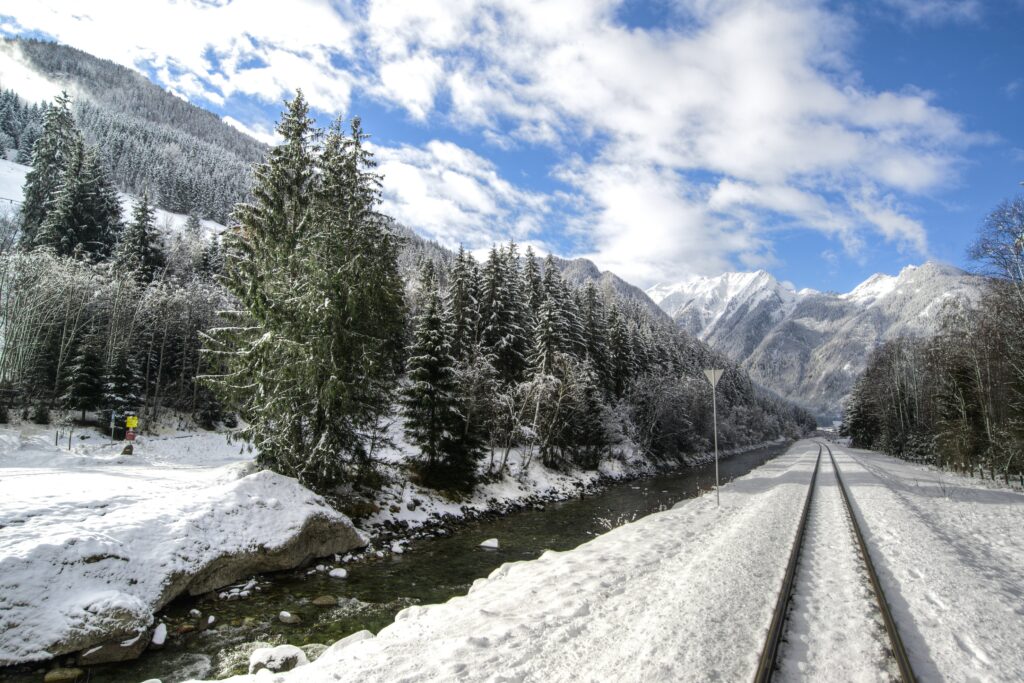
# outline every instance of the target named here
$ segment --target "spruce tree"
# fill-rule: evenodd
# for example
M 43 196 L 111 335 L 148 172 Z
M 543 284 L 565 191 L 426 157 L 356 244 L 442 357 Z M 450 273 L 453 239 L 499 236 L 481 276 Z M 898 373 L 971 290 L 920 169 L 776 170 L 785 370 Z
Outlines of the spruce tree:
M 155 224 L 155 211 L 149 202 L 148 193 L 144 192 L 134 205 L 131 219 L 122 232 L 113 263 L 117 271 L 123 274 L 130 274 L 143 285 L 153 281 L 156 274 L 165 264 L 166 259 L 160 244 L 160 236 Z
M 508 384 L 520 380 L 528 363 L 529 337 L 525 328 L 526 309 L 522 294 L 514 244 L 510 244 L 508 250 L 493 247 L 483 273 L 483 289 L 481 307 L 481 338 L 501 381 Z
M 114 356 L 113 362 L 104 375 L 104 390 L 102 402 L 105 409 L 120 412 L 128 410 L 135 410 L 141 407 L 142 401 L 141 395 L 142 381 L 141 374 L 136 359 L 125 349 L 120 349 Z
M 59 255 L 98 260 L 108 257 L 120 227 L 120 206 L 115 192 L 107 177 L 95 148 L 86 147 L 79 138 L 73 143 L 60 179 L 59 186 L 42 223 L 32 238 L 32 246 L 50 249 Z
M 43 224 L 61 186 L 68 165 L 76 151 L 80 154 L 82 142 L 70 108 L 70 96 L 62 92 L 47 109 L 44 117 L 42 130 L 32 147 L 32 168 L 26 176 L 23 203 L 21 208 L 23 243 L 30 247 L 36 245 L 36 234 Z
M 417 466 L 424 484 L 438 488 L 471 489 L 475 480 L 479 450 L 464 440 L 465 419 L 459 408 L 460 398 L 456 375 L 456 362 L 451 353 L 450 341 L 451 329 L 446 320 L 441 300 L 433 280 L 433 269 L 429 260 L 422 279 L 426 299 L 418 319 L 407 365 L 409 384 L 403 392 L 406 437 L 420 449 Z
M 523 277 L 528 300 L 530 314 L 535 320 L 540 310 L 544 297 L 544 290 L 543 281 L 539 264 L 532 248 L 528 246 L 526 251 Z
M 448 322 L 451 327 L 451 348 L 453 357 L 460 361 L 469 361 L 476 345 L 479 322 L 479 308 L 477 285 L 472 259 L 460 245 L 449 275 L 446 303 Z
M 70 364 L 65 371 L 65 389 L 60 401 L 67 409 L 81 410 L 81 419 L 84 423 L 86 411 L 99 409 L 104 399 L 104 367 L 96 338 L 91 334 L 85 334 Z
M 322 491 L 370 472 L 372 439 L 380 416 L 389 407 L 403 328 L 403 289 L 398 272 L 396 240 L 377 210 L 381 188 L 358 119 L 346 137 L 336 125 L 324 142 L 323 152 L 301 91 L 287 106 L 277 129 L 283 140 L 256 169 L 252 203 L 236 208 L 237 226 L 226 235 L 224 283 L 243 308 L 225 327 L 212 331 L 209 353 L 220 359 L 226 369 L 209 380 L 225 400 L 238 406 L 248 426 L 241 434 L 258 449 L 258 463 Z

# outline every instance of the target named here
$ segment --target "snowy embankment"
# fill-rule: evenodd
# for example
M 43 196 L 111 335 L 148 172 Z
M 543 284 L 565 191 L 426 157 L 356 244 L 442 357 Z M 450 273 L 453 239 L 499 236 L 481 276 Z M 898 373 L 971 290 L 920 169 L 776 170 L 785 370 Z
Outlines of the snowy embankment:
M 335 644 L 315 662 L 280 677 L 285 681 L 499 680 L 617 680 L 630 681 L 741 680 L 751 678 L 783 574 L 817 447 L 807 441 L 798 443 L 787 454 L 722 488 L 722 508 L 716 509 L 714 496 L 704 496 L 616 529 L 568 552 L 547 552 L 538 560 L 506 564 L 473 585 L 469 594 L 440 605 L 409 607 L 375 637 L 363 631 Z M 256 680 L 242 675 L 233 681 Z
M 374 502 L 379 509 L 361 520 L 361 526 L 375 537 L 402 536 L 421 528 L 434 526 L 446 519 L 463 519 L 487 513 L 504 513 L 525 505 L 573 498 L 604 484 L 651 476 L 667 469 L 698 465 L 714 461 L 713 453 L 690 454 L 681 462 L 655 464 L 637 447 L 627 439 L 615 445 L 594 470 L 573 469 L 558 471 L 544 466 L 537 452 L 513 447 L 506 458 L 499 450 L 480 463 L 481 481 L 472 492 L 457 502 L 407 481 L 406 464 L 417 456 L 417 450 L 405 440 L 401 416 L 393 420 L 388 430 L 388 436 L 393 445 L 376 454 L 381 464 L 390 470 L 392 483 L 384 486 Z M 786 443 L 783 437 L 775 440 L 720 452 L 721 457 Z M 503 472 L 497 479 L 488 473 L 499 470 Z
M 11 429 L 0 430 L 0 665 L 51 658 L 60 654 L 90 649 L 83 657 L 92 662 L 136 656 L 147 645 L 154 612 L 178 594 L 206 592 L 256 572 L 290 568 L 316 557 L 342 552 L 366 543 L 347 518 L 294 480 L 268 472 L 247 474 L 251 466 L 218 434 L 141 439 L 134 456 L 119 456 L 123 444 L 107 445 L 93 434 L 75 445 L 73 454 L 53 445 L 53 431 L 38 430 L 30 437 Z

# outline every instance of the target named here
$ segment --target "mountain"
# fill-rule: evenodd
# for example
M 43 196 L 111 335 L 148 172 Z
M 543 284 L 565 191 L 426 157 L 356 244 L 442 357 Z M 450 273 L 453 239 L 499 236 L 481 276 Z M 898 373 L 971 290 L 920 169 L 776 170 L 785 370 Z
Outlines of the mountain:
M 1 39 L 0 50 L 5 61 L 32 75 L 33 82 L 53 90 L 60 88 L 72 95 L 76 121 L 88 143 L 97 146 L 119 190 L 136 196 L 145 192 L 165 210 L 184 214 L 193 213 L 225 224 L 233 206 L 247 197 L 252 165 L 264 158 L 268 147 L 224 123 L 217 115 L 193 105 L 150 82 L 144 75 L 107 60 L 100 59 L 74 48 L 47 41 L 19 39 Z M 17 93 L 24 101 L 30 100 L 28 91 Z
M 982 279 L 949 265 L 929 261 L 921 266 L 908 266 L 895 276 L 876 273 L 847 294 L 824 293 L 807 289 L 798 291 L 764 271 L 748 273 L 728 273 L 715 277 L 694 277 L 679 283 L 657 285 L 646 292 L 683 329 L 743 365 L 755 381 L 804 406 L 825 420 L 837 417 L 855 379 L 864 368 L 869 352 L 881 342 L 900 336 L 926 336 L 935 333 L 942 308 L 948 301 L 975 302 L 981 294 Z
M 669 317 L 648 294 L 641 289 L 627 282 L 610 271 L 602 271 L 592 262 L 584 258 L 578 258 L 569 260 L 555 257 L 554 262 L 567 282 L 576 286 L 582 286 L 589 282 L 593 282 L 599 290 L 608 295 L 614 295 L 622 300 L 633 303 L 650 314 L 657 320 L 669 321 Z

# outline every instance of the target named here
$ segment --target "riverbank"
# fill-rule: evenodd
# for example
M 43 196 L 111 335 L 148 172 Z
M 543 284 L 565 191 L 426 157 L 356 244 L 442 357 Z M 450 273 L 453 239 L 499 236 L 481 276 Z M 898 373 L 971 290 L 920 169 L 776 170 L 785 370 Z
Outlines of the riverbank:
M 661 681 L 744 680 L 753 679 L 819 448 L 815 443 L 802 440 L 778 458 L 723 487 L 720 507 L 713 496 L 702 496 L 622 526 L 566 552 L 546 552 L 533 561 L 507 561 L 456 598 L 409 606 L 375 636 L 369 628 L 334 643 L 314 662 L 273 678 L 281 683 L 414 680 L 521 681 L 576 680 Z M 833 447 L 878 574 L 917 675 L 923 680 L 1022 680 L 1024 656 L 1016 645 L 1024 636 L 1024 625 L 1014 599 L 1024 578 L 1024 495 L 977 486 L 968 479 L 868 452 Z M 844 671 L 861 669 L 881 680 L 891 676 L 874 651 L 866 651 L 858 661 L 846 660 Z M 834 624 L 835 614 L 824 610 L 810 630 L 818 634 Z M 834 534 L 809 539 L 834 560 Z M 805 675 L 798 629 L 792 663 Z M 251 683 L 259 678 L 246 675 L 228 679 L 234 683 Z M 861 607 L 871 612 L 873 603 L 865 598 Z
M 93 649 L 89 656 L 65 659 L 64 663 L 94 664 L 113 653 L 94 649 L 96 644 L 115 639 L 114 658 L 134 657 L 150 641 L 154 613 L 177 593 L 200 593 L 258 572 L 304 565 L 316 556 L 332 556 L 324 570 L 360 559 L 372 561 L 404 553 L 417 540 L 442 537 L 469 523 L 575 498 L 612 484 L 651 475 L 658 469 L 632 448 L 620 448 L 595 471 L 553 472 L 521 452 L 510 453 L 507 472 L 482 484 L 474 494 L 456 502 L 414 485 L 405 478 L 401 444 L 385 456 L 382 468 L 390 482 L 373 502 L 376 509 L 359 523 L 366 535 L 354 541 L 346 518 L 292 480 L 267 473 L 251 474 L 251 455 L 219 433 L 172 430 L 140 438 L 134 456 L 120 456 L 121 444 L 111 444 L 93 430 L 73 434 L 69 451 L 66 432 L 55 446 L 52 428 L 27 426 L 0 431 L 0 523 L 4 530 L 0 558 L 5 564 L 0 620 L 12 642 L 3 644 L 4 662 L 43 660 L 64 653 Z M 217 559 L 287 547 L 292 550 L 269 562 L 232 563 L 232 572 L 217 571 Z M 329 536 L 345 543 L 328 545 L 307 542 Z M 245 599 L 240 590 L 225 593 L 224 600 Z M 363 553 L 353 547 L 369 541 Z M 206 597 L 217 601 L 219 592 Z

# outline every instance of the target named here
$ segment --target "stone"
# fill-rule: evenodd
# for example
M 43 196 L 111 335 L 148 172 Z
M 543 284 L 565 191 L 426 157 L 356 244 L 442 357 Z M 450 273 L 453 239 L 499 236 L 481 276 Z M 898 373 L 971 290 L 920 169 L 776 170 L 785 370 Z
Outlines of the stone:
M 347 578 L 348 574 L 347 570 L 343 568 L 335 568 L 329 571 L 329 576 L 332 578 L 343 579 Z
M 301 650 L 305 653 L 310 662 L 314 661 L 328 649 L 327 645 L 317 643 L 314 643 L 301 646 Z
M 298 614 L 293 614 L 287 611 L 281 611 L 278 616 L 279 620 L 280 621 L 285 624 L 292 624 L 292 625 L 301 623 L 301 618 Z
M 312 604 L 319 607 L 332 607 L 337 605 L 337 600 L 334 596 L 328 595 L 322 595 L 317 597 L 312 600 Z
M 167 627 L 165 623 L 161 622 L 155 628 L 151 639 L 150 648 L 156 650 L 162 649 L 165 644 L 167 636 Z
M 94 646 L 78 655 L 75 662 L 80 666 L 90 666 L 107 663 L 126 661 L 139 657 L 151 642 L 151 631 L 147 629 L 128 639 L 111 641 Z
M 75 681 L 80 677 L 84 676 L 84 671 L 79 668 L 57 668 L 47 672 L 44 677 L 44 683 L 70 683 Z
M 492 538 L 484 541 L 478 545 L 483 548 L 494 549 L 499 549 L 499 542 L 497 538 Z
M 286 644 L 271 648 L 259 648 L 250 655 L 248 674 L 254 674 L 261 670 L 266 669 L 273 673 L 279 673 L 289 671 L 295 668 L 310 663 L 304 651 L 295 646 Z
M 47 645 L 46 650 L 55 657 L 89 650 L 97 646 L 104 646 L 130 639 L 152 622 L 152 615 L 181 595 L 201 596 L 257 574 L 293 569 L 307 564 L 315 559 L 343 553 L 366 546 L 367 540 L 346 520 L 338 520 L 318 515 L 310 517 L 289 541 L 276 548 L 255 547 L 245 551 L 212 556 L 195 573 L 178 573 L 169 576 L 160 595 L 151 601 L 148 614 L 139 609 L 113 608 L 80 628 L 67 633 Z M 125 648 L 107 648 L 104 652 L 124 653 Z M 0 659 L 0 667 L 20 662 Z M 195 625 L 187 624 L 183 632 L 194 630 Z

